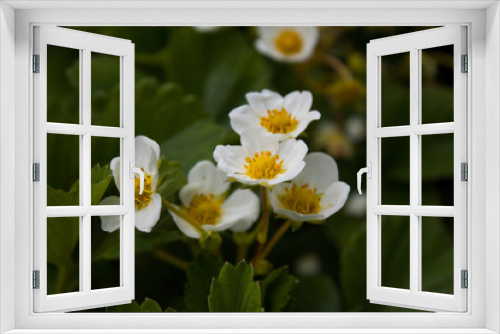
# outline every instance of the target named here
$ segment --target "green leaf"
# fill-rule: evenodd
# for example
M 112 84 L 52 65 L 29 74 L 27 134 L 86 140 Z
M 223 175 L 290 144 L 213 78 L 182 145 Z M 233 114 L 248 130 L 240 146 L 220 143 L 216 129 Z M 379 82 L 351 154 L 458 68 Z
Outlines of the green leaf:
M 160 143 L 174 136 L 197 121 L 209 117 L 209 114 L 204 111 L 201 102 L 193 95 L 187 94 L 177 85 L 173 83 L 160 84 L 155 80 L 151 78 L 145 78 L 136 83 L 136 106 L 135 131 L 137 135 L 144 134 Z M 163 150 L 162 154 L 166 155 Z
M 291 292 L 298 282 L 297 278 L 290 274 L 287 265 L 274 270 L 261 282 L 262 297 L 264 308 L 267 312 L 279 312 L 283 310 L 291 300 Z
M 169 55 L 167 59 L 167 72 L 169 79 L 180 84 L 187 91 L 201 97 L 205 110 L 214 115 L 217 122 L 229 123 L 227 115 L 231 109 L 246 103 L 244 95 L 248 92 L 270 88 L 271 70 L 265 60 L 256 50 L 252 41 L 248 39 L 246 35 L 235 30 L 227 30 L 221 31 L 216 34 L 200 34 L 189 28 L 180 28 L 173 32 L 168 45 Z
M 300 312 L 337 312 L 342 311 L 341 301 L 339 292 L 332 278 L 326 275 L 318 275 L 314 276 L 308 277 L 299 282 L 293 292 L 293 295 L 296 299 L 296 307 L 295 311 Z
M 261 293 L 259 283 L 253 281 L 253 267 L 242 261 L 235 267 L 229 263 L 225 263 L 220 272 L 218 278 L 214 279 L 210 290 L 209 303 L 209 312 L 262 312 L 261 299 Z
M 200 255 L 192 262 L 187 265 L 187 283 L 185 287 L 185 297 L 184 299 L 188 312 L 209 312 L 208 301 L 208 296 L 210 292 L 210 287 L 213 280 L 219 273 L 222 266 L 221 260 L 217 257 L 213 255 L 207 256 Z
M 144 301 L 141 305 L 141 311 L 139 312 L 162 312 L 162 309 L 160 305 L 155 301 L 151 299 L 147 298 L 146 297 Z
M 154 299 L 145 298 L 144 302 L 140 306 L 135 300 L 128 304 L 113 306 L 106 308 L 106 312 L 121 312 L 119 313 L 132 312 L 136 313 L 139 312 L 149 312 L 147 313 L 156 312 L 163 312 L 161 307 Z
M 193 124 L 173 137 L 163 143 L 161 147 L 163 153 L 168 160 L 180 162 L 186 175 L 192 167 L 199 161 L 204 160 L 213 160 L 213 152 L 216 146 L 222 143 L 224 139 L 226 131 L 223 127 L 215 123 L 210 119 L 204 119 Z
M 157 188 L 157 192 L 164 198 L 168 200 L 173 200 L 178 191 L 185 185 L 187 181 L 184 173 L 180 164 L 180 163 L 173 161 L 169 161 L 162 158 L 159 170 L 159 185 Z M 164 152 L 166 150 L 161 150 Z
M 98 205 L 113 178 L 111 171 L 108 167 L 102 167 L 98 164 L 92 168 L 91 173 L 91 205 Z

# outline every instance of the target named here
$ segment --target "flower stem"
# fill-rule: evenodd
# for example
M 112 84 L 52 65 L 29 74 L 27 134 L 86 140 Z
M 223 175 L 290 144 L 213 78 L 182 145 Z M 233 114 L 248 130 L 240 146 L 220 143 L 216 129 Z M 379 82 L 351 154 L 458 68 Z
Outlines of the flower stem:
M 192 221 L 190 217 L 183 212 L 183 211 L 179 209 L 174 205 L 165 199 L 162 198 L 162 202 L 168 209 L 169 210 L 178 216 L 183 219 L 195 228 L 200 235 L 204 233 L 205 232 L 199 225 Z
M 272 237 L 268 244 L 266 245 L 258 257 L 258 259 L 265 259 L 274 247 L 275 245 L 281 238 L 290 227 L 291 226 L 293 221 L 290 219 L 286 221 L 285 221 L 275 233 Z
M 318 56 L 320 61 L 327 65 L 333 69 L 345 80 L 352 80 L 353 78 L 352 74 L 348 67 L 341 61 L 336 57 L 330 54 L 322 54 Z
M 187 266 L 184 260 L 181 259 L 176 256 L 173 255 L 166 251 L 159 249 L 154 250 L 154 255 L 158 258 L 184 271 L 186 271 Z
M 257 239 L 260 245 L 261 244 L 265 244 L 267 240 L 267 237 L 269 225 L 269 219 L 268 198 L 267 190 L 265 187 L 261 187 L 262 207 L 263 213 L 260 226 L 260 230 L 258 233 Z

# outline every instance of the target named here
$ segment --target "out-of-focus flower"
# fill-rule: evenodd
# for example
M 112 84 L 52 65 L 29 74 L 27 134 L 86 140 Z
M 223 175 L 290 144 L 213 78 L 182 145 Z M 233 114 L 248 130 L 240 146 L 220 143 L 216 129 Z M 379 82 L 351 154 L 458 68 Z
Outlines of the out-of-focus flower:
M 137 167 L 141 168 L 144 173 L 144 189 L 142 194 L 139 194 L 140 188 L 139 176 L 135 178 L 135 225 L 137 229 L 143 232 L 150 232 L 159 220 L 161 212 L 162 202 L 161 196 L 156 191 L 158 176 L 158 163 L 160 156 L 160 147 L 156 142 L 144 136 L 137 136 L 135 139 L 135 163 Z M 117 230 L 120 226 L 120 216 L 101 216 L 101 227 L 104 231 L 111 232 Z M 110 167 L 112 171 L 117 189 L 120 190 L 120 158 L 117 157 L 111 160 Z M 117 196 L 109 196 L 102 200 L 98 205 L 120 205 L 120 198 Z
M 264 90 L 260 93 L 252 92 L 245 95 L 249 105 L 244 105 L 234 109 L 229 114 L 232 128 L 240 135 L 246 130 L 254 128 L 264 128 L 269 133 L 280 140 L 284 140 L 288 138 L 295 138 L 306 129 L 311 121 L 320 119 L 321 115 L 318 111 L 310 111 L 312 103 L 312 94 L 308 91 L 299 92 L 295 91 L 283 97 L 277 93 L 268 90 Z
M 317 255 L 312 253 L 308 253 L 298 258 L 295 264 L 295 269 L 298 275 L 304 277 L 316 275 L 320 273 L 321 269 L 321 260 Z
M 366 195 L 364 194 L 359 194 L 355 193 L 350 197 L 348 202 L 347 202 L 345 210 L 346 214 L 347 214 L 354 217 L 361 217 L 365 216 L 366 212 L 366 206 L 367 202 Z
M 202 33 L 209 33 L 216 32 L 221 27 L 217 26 L 195 26 L 193 27 L 197 32 Z
M 365 139 L 366 137 L 366 121 L 360 117 L 350 117 L 345 123 L 345 127 L 347 136 L 352 140 L 355 142 L 359 142 Z
M 310 58 L 319 39 L 319 31 L 317 27 L 306 26 L 290 27 L 279 27 L 258 27 L 257 30 L 259 37 L 256 41 L 256 48 L 263 54 L 277 61 L 292 63 L 297 62 L 302 62 Z
M 311 222 L 324 220 L 340 210 L 344 205 L 349 195 L 350 187 L 346 183 L 338 181 L 338 168 L 334 159 L 326 154 L 318 152 L 308 154 L 305 159 L 306 166 L 298 176 L 289 182 L 276 185 L 271 191 L 270 200 L 275 212 L 295 221 L 306 221 Z
M 188 183 L 181 190 L 179 195 L 182 205 L 179 209 L 189 218 L 190 223 L 171 211 L 170 212 L 178 228 L 187 236 L 193 238 L 200 238 L 200 229 L 207 231 L 223 231 L 229 229 L 235 232 L 240 232 L 245 231 L 253 225 L 259 216 L 260 210 L 259 198 L 249 189 L 239 190 L 234 191 L 230 196 L 226 198 L 226 194 L 230 185 L 225 174 L 215 166 L 212 162 L 205 160 L 197 163 L 190 171 L 188 177 Z
M 301 140 L 291 139 L 286 140 L 280 143 L 277 137 L 270 134 L 263 128 L 253 128 L 243 132 L 241 136 L 241 146 L 222 145 L 218 145 L 214 152 L 214 157 L 218 164 L 218 167 L 229 176 L 245 184 L 259 184 L 266 187 L 272 186 L 282 182 L 289 181 L 300 173 L 305 165 L 304 158 L 307 153 L 308 149 L 307 145 Z
M 363 106 L 365 101 L 366 89 L 364 85 L 360 82 L 356 80 L 353 79 L 349 80 L 339 80 L 329 87 L 328 92 L 332 94 L 334 102 L 337 107 L 353 106 Z
M 332 156 L 336 158 L 352 158 L 354 155 L 354 146 L 351 141 L 340 129 L 337 125 L 330 121 L 323 121 L 318 125 L 313 138 L 313 146 L 317 149 L 323 150 Z

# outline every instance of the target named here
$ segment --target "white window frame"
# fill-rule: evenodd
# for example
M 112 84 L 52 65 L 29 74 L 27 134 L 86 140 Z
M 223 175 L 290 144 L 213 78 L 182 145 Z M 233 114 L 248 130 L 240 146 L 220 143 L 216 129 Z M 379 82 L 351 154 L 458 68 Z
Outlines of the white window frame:
M 500 86 L 500 13 L 497 1 L 369 1 L 238 1 L 231 2 L 209 1 L 204 2 L 96 1 L 61 2 L 45 1 L 7 1 L 0 3 L 0 291 L 0 332 L 33 333 L 52 332 L 77 333 L 79 328 L 88 333 L 125 332 L 129 333 L 162 332 L 167 333 L 210 332 L 214 333 L 255 332 L 270 332 L 321 333 L 378 333 L 500 333 L 500 227 L 500 172 L 499 96 Z M 470 241 L 468 246 L 469 260 L 468 313 L 359 313 L 221 314 L 34 314 L 31 284 L 32 261 L 31 256 L 33 213 L 31 171 L 32 143 L 31 64 L 32 27 L 37 24 L 72 25 L 211 25 L 364 25 L 435 26 L 457 24 L 469 26 L 469 97 L 468 142 L 470 158 L 468 198 L 470 198 L 468 212 Z
M 369 168 L 367 184 L 367 298 L 374 303 L 435 311 L 448 311 L 463 312 L 467 310 L 467 290 L 461 287 L 461 270 L 467 270 L 467 182 L 461 180 L 461 163 L 467 163 L 467 130 L 466 126 L 467 106 L 467 73 L 462 73 L 462 55 L 467 55 L 466 27 L 457 25 L 437 28 L 373 40 L 367 45 L 367 161 Z M 454 117 L 452 122 L 428 124 L 422 124 L 422 54 L 423 50 L 448 45 L 453 45 L 454 72 L 453 81 L 453 103 Z M 453 294 L 434 293 L 422 290 L 422 217 L 452 217 L 454 222 L 453 245 Z M 422 180 L 421 176 L 422 156 L 422 135 L 453 134 L 453 171 L 454 206 L 430 206 L 422 204 Z M 409 54 L 410 71 L 409 94 L 409 124 L 397 126 L 384 126 L 382 119 L 383 112 L 381 99 L 382 85 L 382 69 L 383 57 L 403 53 Z M 409 255 L 409 289 L 382 286 L 382 272 L 394 268 L 382 268 L 381 251 L 383 233 L 382 224 L 384 218 L 391 215 L 408 217 L 410 234 Z M 381 201 L 384 184 L 382 178 L 382 153 L 384 149 L 383 138 L 409 138 L 409 205 L 390 205 Z
M 33 218 L 34 244 L 33 269 L 39 272 L 38 289 L 34 289 L 34 312 L 71 311 L 113 305 L 129 303 L 134 299 L 134 235 L 135 231 L 134 182 L 131 172 L 135 158 L 135 144 L 134 127 L 135 119 L 134 96 L 134 44 L 127 40 L 72 30 L 58 27 L 36 26 L 34 30 L 34 54 L 39 55 L 39 72 L 33 75 L 34 91 L 33 97 L 34 121 L 34 162 L 39 164 L 39 180 L 33 184 L 34 213 Z M 78 50 L 80 59 L 79 106 L 79 124 L 71 124 L 47 122 L 47 45 Z M 55 217 L 79 217 L 79 291 L 47 295 L 47 219 Z M 79 136 L 79 206 L 47 206 L 47 134 L 74 135 Z M 120 216 L 120 257 L 119 286 L 105 289 L 91 289 L 91 216 Z M 119 57 L 120 97 L 119 119 L 121 123 L 114 127 L 102 126 L 91 123 L 91 60 L 93 52 Z M 103 137 L 116 138 L 120 141 L 120 205 L 91 205 L 91 139 Z

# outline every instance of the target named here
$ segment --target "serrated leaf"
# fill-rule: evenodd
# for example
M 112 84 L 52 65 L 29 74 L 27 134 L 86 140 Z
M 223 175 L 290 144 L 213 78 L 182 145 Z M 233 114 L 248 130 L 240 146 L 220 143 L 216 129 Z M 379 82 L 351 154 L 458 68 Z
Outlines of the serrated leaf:
M 173 137 L 163 143 L 161 147 L 162 151 L 166 158 L 172 161 L 180 162 L 183 168 L 184 173 L 188 173 L 191 168 L 200 160 L 213 160 L 213 152 L 216 146 L 222 143 L 224 139 L 226 131 L 222 126 L 218 125 L 211 119 L 204 119 L 193 124 Z
M 209 303 L 209 312 L 262 312 L 261 299 L 261 293 L 259 284 L 253 281 L 253 267 L 242 260 L 236 267 L 227 262 L 221 269 L 218 277 L 213 282 L 210 290 Z
M 208 301 L 208 296 L 210 292 L 210 287 L 213 280 L 219 273 L 222 266 L 222 261 L 217 257 L 213 255 L 208 256 L 200 255 L 192 262 L 187 265 L 187 283 L 185 287 L 185 297 L 184 299 L 186 306 L 188 312 L 209 312 Z
M 160 164 L 159 173 L 159 185 L 157 188 L 157 192 L 164 198 L 168 200 L 172 200 L 180 189 L 186 184 L 187 180 L 180 163 L 175 161 L 169 161 L 165 159 L 162 159 Z M 164 153 L 165 151 L 163 148 L 162 150 Z
M 140 306 L 135 300 L 128 304 L 112 306 L 106 308 L 106 312 L 118 312 L 122 313 L 131 312 L 137 313 L 142 312 L 149 312 L 147 313 L 156 312 L 162 312 L 161 306 L 153 299 L 146 298 Z
M 154 300 L 148 298 L 147 297 L 141 305 L 141 311 L 139 312 L 162 312 L 162 309 L 160 305 Z
M 291 293 L 298 282 L 297 278 L 290 274 L 287 265 L 270 272 L 261 284 L 262 294 L 262 299 L 265 311 L 270 312 L 279 312 L 283 310 L 291 300 Z

